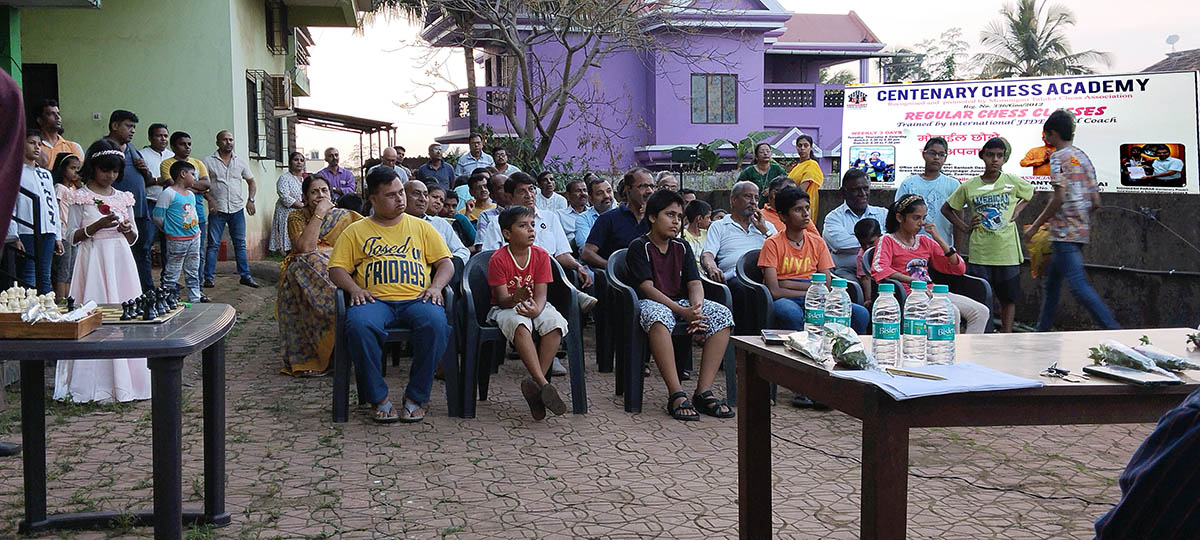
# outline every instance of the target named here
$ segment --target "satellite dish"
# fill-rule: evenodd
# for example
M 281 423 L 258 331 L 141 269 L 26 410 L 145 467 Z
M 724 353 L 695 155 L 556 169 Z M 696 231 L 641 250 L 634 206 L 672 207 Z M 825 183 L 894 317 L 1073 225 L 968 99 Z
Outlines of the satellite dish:
M 1172 52 L 1175 52 L 1175 44 L 1180 40 L 1180 36 L 1176 34 L 1170 34 L 1166 39 L 1166 44 L 1170 45 L 1172 49 Z

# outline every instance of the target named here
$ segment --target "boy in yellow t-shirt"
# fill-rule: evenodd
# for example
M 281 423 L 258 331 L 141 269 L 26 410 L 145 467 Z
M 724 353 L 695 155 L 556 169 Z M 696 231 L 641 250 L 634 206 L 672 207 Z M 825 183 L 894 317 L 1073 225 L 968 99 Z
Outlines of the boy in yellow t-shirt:
M 351 295 L 345 322 L 348 354 L 357 364 L 355 371 L 360 394 L 375 405 L 374 419 L 379 423 L 418 422 L 424 418 L 423 403 L 429 401 L 434 373 L 450 337 L 450 329 L 445 314 L 441 292 L 454 274 L 448 247 L 432 225 L 421 219 L 405 214 L 406 198 L 402 182 L 392 168 L 378 168 L 366 176 L 367 191 L 375 214 L 348 226 L 335 243 L 329 266 L 330 281 Z M 386 328 L 395 323 L 409 328 L 422 339 L 412 340 L 413 364 L 399 413 L 388 397 L 388 387 L 382 377 L 382 343 L 387 334 Z

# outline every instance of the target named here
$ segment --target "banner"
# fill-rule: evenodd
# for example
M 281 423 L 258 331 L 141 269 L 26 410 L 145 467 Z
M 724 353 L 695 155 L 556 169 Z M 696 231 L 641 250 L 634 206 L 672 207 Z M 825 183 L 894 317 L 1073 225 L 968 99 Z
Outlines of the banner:
M 1012 155 L 1003 170 L 1027 178 L 1038 190 L 1050 190 L 1047 148 L 1041 138 L 1043 123 L 1057 109 L 1070 109 L 1077 121 L 1074 145 L 1091 157 L 1101 192 L 1178 193 L 1200 194 L 1200 171 L 1198 167 L 1200 121 L 1198 117 L 1197 71 L 924 83 L 858 85 L 846 88 L 843 116 L 841 156 L 843 172 L 855 166 L 867 172 L 876 188 L 893 189 L 906 177 L 924 172 L 923 147 L 931 137 L 942 137 L 950 143 L 942 172 L 964 181 L 985 171 L 977 152 L 990 137 L 1005 137 L 1012 146 Z

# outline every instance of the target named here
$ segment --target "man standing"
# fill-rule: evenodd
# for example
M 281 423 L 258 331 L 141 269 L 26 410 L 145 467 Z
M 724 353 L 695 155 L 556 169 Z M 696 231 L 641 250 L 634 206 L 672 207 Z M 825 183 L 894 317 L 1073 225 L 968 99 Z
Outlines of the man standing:
M 453 188 L 452 184 L 455 178 L 455 168 L 443 161 L 443 150 L 441 145 L 437 143 L 432 143 L 428 149 L 429 161 L 422 165 L 416 170 L 415 175 L 416 179 L 428 183 L 436 183 L 441 186 L 444 190 L 449 191 Z
M 928 214 L 927 219 L 933 222 L 937 230 L 950 246 L 955 246 L 954 235 L 954 228 L 947 217 L 940 211 L 942 206 L 960 185 L 959 181 L 943 174 L 941 170 L 948 154 L 948 144 L 944 138 L 934 136 L 926 142 L 922 155 L 924 162 L 924 173 L 914 174 L 903 180 L 897 189 L 894 200 L 899 200 L 904 194 L 919 194 L 926 202 Z M 922 230 L 921 234 L 932 237 L 928 232 Z
M 869 205 L 870 183 L 867 173 L 860 169 L 850 169 L 843 175 L 841 193 L 845 201 L 826 216 L 824 222 L 823 238 L 832 254 L 835 273 L 848 279 L 855 279 L 857 254 L 861 246 L 854 233 L 855 224 L 862 219 L 875 219 L 883 231 L 886 220 L 887 208 Z
M 251 277 L 245 243 L 246 227 L 245 214 L 256 215 L 255 202 L 256 184 L 248 165 L 242 158 L 234 154 L 234 142 L 232 132 L 224 129 L 217 134 L 217 151 L 202 160 L 210 175 L 212 208 L 208 221 L 208 243 L 203 287 L 212 288 L 220 241 L 228 224 L 230 231 L 230 238 L 234 246 L 238 273 L 241 277 L 240 284 L 254 288 L 260 287 Z M 248 198 L 243 187 L 243 180 L 248 187 Z M 335 149 L 333 166 L 337 166 Z
M 576 243 L 582 253 L 583 246 L 579 244 L 588 240 L 591 231 L 600 215 L 610 210 L 614 201 L 613 189 L 609 181 L 598 177 L 594 177 L 587 183 L 588 197 L 592 206 L 576 218 L 575 233 Z
M 594 268 L 606 268 L 609 256 L 619 249 L 628 247 L 631 241 L 649 232 L 649 224 L 644 218 L 646 202 L 654 191 L 654 179 L 650 171 L 638 166 L 625 174 L 618 186 L 623 195 L 625 202 L 599 216 L 590 230 L 581 251 L 583 262 Z
M 1024 157 L 1020 161 L 1020 167 L 1031 167 L 1033 176 L 1050 176 L 1049 158 L 1056 151 L 1055 147 L 1047 142 L 1044 132 L 1042 138 L 1044 145 L 1030 149 Z M 938 225 L 940 231 L 940 225 Z
M 52 169 L 58 155 L 64 153 L 70 153 L 83 160 L 83 150 L 78 143 L 65 139 L 62 135 L 63 131 L 61 114 L 57 101 L 52 99 L 47 99 L 42 102 L 36 120 L 41 132 L 41 140 L 42 150 L 38 159 L 38 165 L 46 169 Z
M 167 125 L 159 123 L 152 123 L 148 130 L 148 138 L 149 144 L 140 150 L 153 179 L 147 188 L 147 204 L 152 208 L 156 205 L 158 197 L 170 181 L 169 173 L 164 176 L 161 172 L 161 163 L 168 158 L 173 157 L 174 153 L 168 146 L 169 131 Z M 166 237 L 156 225 L 156 236 L 159 241 L 160 253 L 166 254 Z
M 458 176 L 469 175 L 477 168 L 489 167 L 495 165 L 494 158 L 483 151 L 483 136 L 477 133 L 472 133 L 468 140 L 469 153 L 459 157 L 455 171 Z
M 114 110 L 110 116 L 108 139 L 114 143 L 125 153 L 124 168 L 113 186 L 117 189 L 129 192 L 133 195 L 135 203 L 133 214 L 138 233 L 137 242 L 131 246 L 143 292 L 155 288 L 151 267 L 151 252 L 157 228 L 152 217 L 152 208 L 147 202 L 147 187 L 154 184 L 154 177 L 142 156 L 132 142 L 139 118 L 132 112 L 124 110 Z
M 423 181 L 411 180 L 404 184 L 406 200 L 405 214 L 417 217 L 429 222 L 446 243 L 451 255 L 458 258 L 465 264 L 470 257 L 470 252 L 455 232 L 452 225 L 444 219 L 427 215 L 427 208 L 429 204 L 429 189 Z
M 548 171 L 543 171 L 538 174 L 537 181 L 539 190 L 536 196 L 536 207 L 544 211 L 556 212 L 569 206 L 564 197 L 555 192 L 556 183 L 553 174 Z
M 576 224 L 578 217 L 582 215 L 588 208 L 588 195 L 586 186 L 584 181 L 580 179 L 576 179 L 567 184 L 566 189 L 568 207 L 558 210 L 558 217 L 568 241 L 575 241 Z
M 200 268 L 204 269 L 205 263 L 207 240 L 207 225 L 206 196 L 211 190 L 211 185 L 207 169 L 201 160 L 191 157 L 192 143 L 189 133 L 178 131 L 171 134 L 169 144 L 172 155 L 162 160 L 159 169 L 159 177 L 170 180 L 170 168 L 176 161 L 185 161 L 191 164 L 195 169 L 195 178 L 191 190 L 195 195 L 195 206 L 200 232 Z M 209 303 L 209 298 L 202 293 L 199 301 L 203 303 Z
M 708 230 L 701 256 L 701 267 L 711 280 L 722 282 L 734 278 L 737 262 L 748 250 L 761 249 L 766 239 L 777 232 L 774 226 L 764 218 L 762 211 L 758 208 L 759 192 L 757 184 L 750 181 L 743 181 L 735 184 L 731 189 L 730 201 L 731 211 L 727 216 L 711 224 Z
M 327 179 L 330 185 L 330 189 L 334 192 L 335 200 L 343 195 L 354 193 L 358 192 L 357 183 L 352 172 L 339 166 L 340 158 L 339 152 L 336 148 L 330 147 L 324 151 L 324 156 L 328 167 L 316 172 Z
M 493 149 L 493 155 L 495 163 L 495 167 L 498 173 L 510 176 L 514 173 L 519 172 L 523 172 L 518 167 L 509 163 L 507 151 L 502 147 L 497 147 Z
M 414 178 L 413 171 L 403 165 L 403 161 L 406 155 L 406 149 L 402 146 L 398 145 L 393 147 L 393 148 L 397 155 L 396 162 L 396 166 L 405 171 L 408 178 Z
M 1178 180 L 1182 179 L 1182 173 L 1184 165 L 1182 160 L 1172 157 L 1170 148 L 1165 145 L 1159 145 L 1154 149 L 1156 159 L 1152 164 L 1154 174 L 1145 177 L 1145 179 Z
M 378 423 L 419 422 L 426 416 L 422 405 L 429 401 L 436 367 L 441 360 L 450 335 L 450 327 L 446 318 L 442 291 L 455 273 L 447 246 L 429 223 L 404 213 L 407 201 L 402 184 L 393 170 L 382 168 L 367 176 L 365 183 L 374 213 L 346 228 L 336 242 L 328 264 L 330 281 L 349 293 L 350 301 L 346 311 L 345 332 L 349 357 L 355 359 L 355 374 L 360 397 L 374 405 L 373 418 Z M 389 326 L 397 323 L 409 328 L 418 339 L 411 342 L 413 363 L 401 407 L 395 407 L 389 397 L 389 388 L 382 375 L 383 342 Z
M 660 171 L 656 177 L 655 191 L 661 190 L 679 191 L 679 182 L 675 175 L 670 171 Z
M 402 182 L 406 182 L 410 179 L 407 169 L 398 165 L 398 152 L 390 147 L 386 147 L 381 154 L 381 162 L 367 170 L 367 174 L 381 167 L 390 167 L 395 171 Z
M 1047 143 L 1057 148 L 1050 160 L 1053 195 L 1042 212 L 1026 231 L 1024 237 L 1026 244 L 1043 223 L 1049 222 L 1052 254 L 1045 273 L 1045 294 L 1039 317 L 1037 330 L 1044 332 L 1052 329 L 1057 310 L 1062 283 L 1065 279 L 1077 300 L 1090 312 L 1094 319 L 1107 329 L 1121 328 L 1103 301 L 1087 281 L 1081 253 L 1082 247 L 1090 242 L 1090 215 L 1100 204 L 1095 170 L 1088 156 L 1081 150 L 1073 146 L 1075 123 L 1073 116 L 1067 111 L 1060 109 L 1050 115 L 1043 126 Z

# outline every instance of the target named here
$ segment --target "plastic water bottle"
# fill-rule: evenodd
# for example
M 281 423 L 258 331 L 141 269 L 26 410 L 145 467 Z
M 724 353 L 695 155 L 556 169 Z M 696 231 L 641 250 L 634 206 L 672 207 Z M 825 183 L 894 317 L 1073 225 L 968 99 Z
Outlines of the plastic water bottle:
M 910 284 L 911 290 L 904 306 L 901 343 L 902 365 L 907 366 L 918 366 L 926 364 L 926 343 L 927 339 L 926 320 L 926 312 L 929 300 L 926 283 L 922 281 L 915 281 Z
M 845 279 L 835 277 L 832 281 L 832 288 L 826 298 L 825 309 L 824 314 L 826 323 L 835 323 L 850 327 L 851 321 L 851 301 L 846 288 L 847 286 Z
M 825 320 L 824 307 L 829 290 L 825 285 L 826 277 L 824 273 L 814 273 L 811 278 L 811 284 L 806 293 L 804 305 L 805 309 L 805 320 L 804 329 L 809 333 L 810 337 L 822 337 Z
M 901 325 L 899 304 L 894 294 L 894 286 L 889 283 L 879 284 L 878 290 L 879 294 L 873 305 L 871 318 L 873 330 L 872 349 L 878 363 L 882 365 L 898 365 L 899 361 Z
M 933 297 L 927 308 L 926 317 L 926 326 L 928 334 L 927 349 L 927 360 L 928 364 L 945 365 L 953 364 L 955 359 L 955 328 L 957 320 L 957 311 L 948 297 L 949 290 L 947 285 L 933 285 Z

